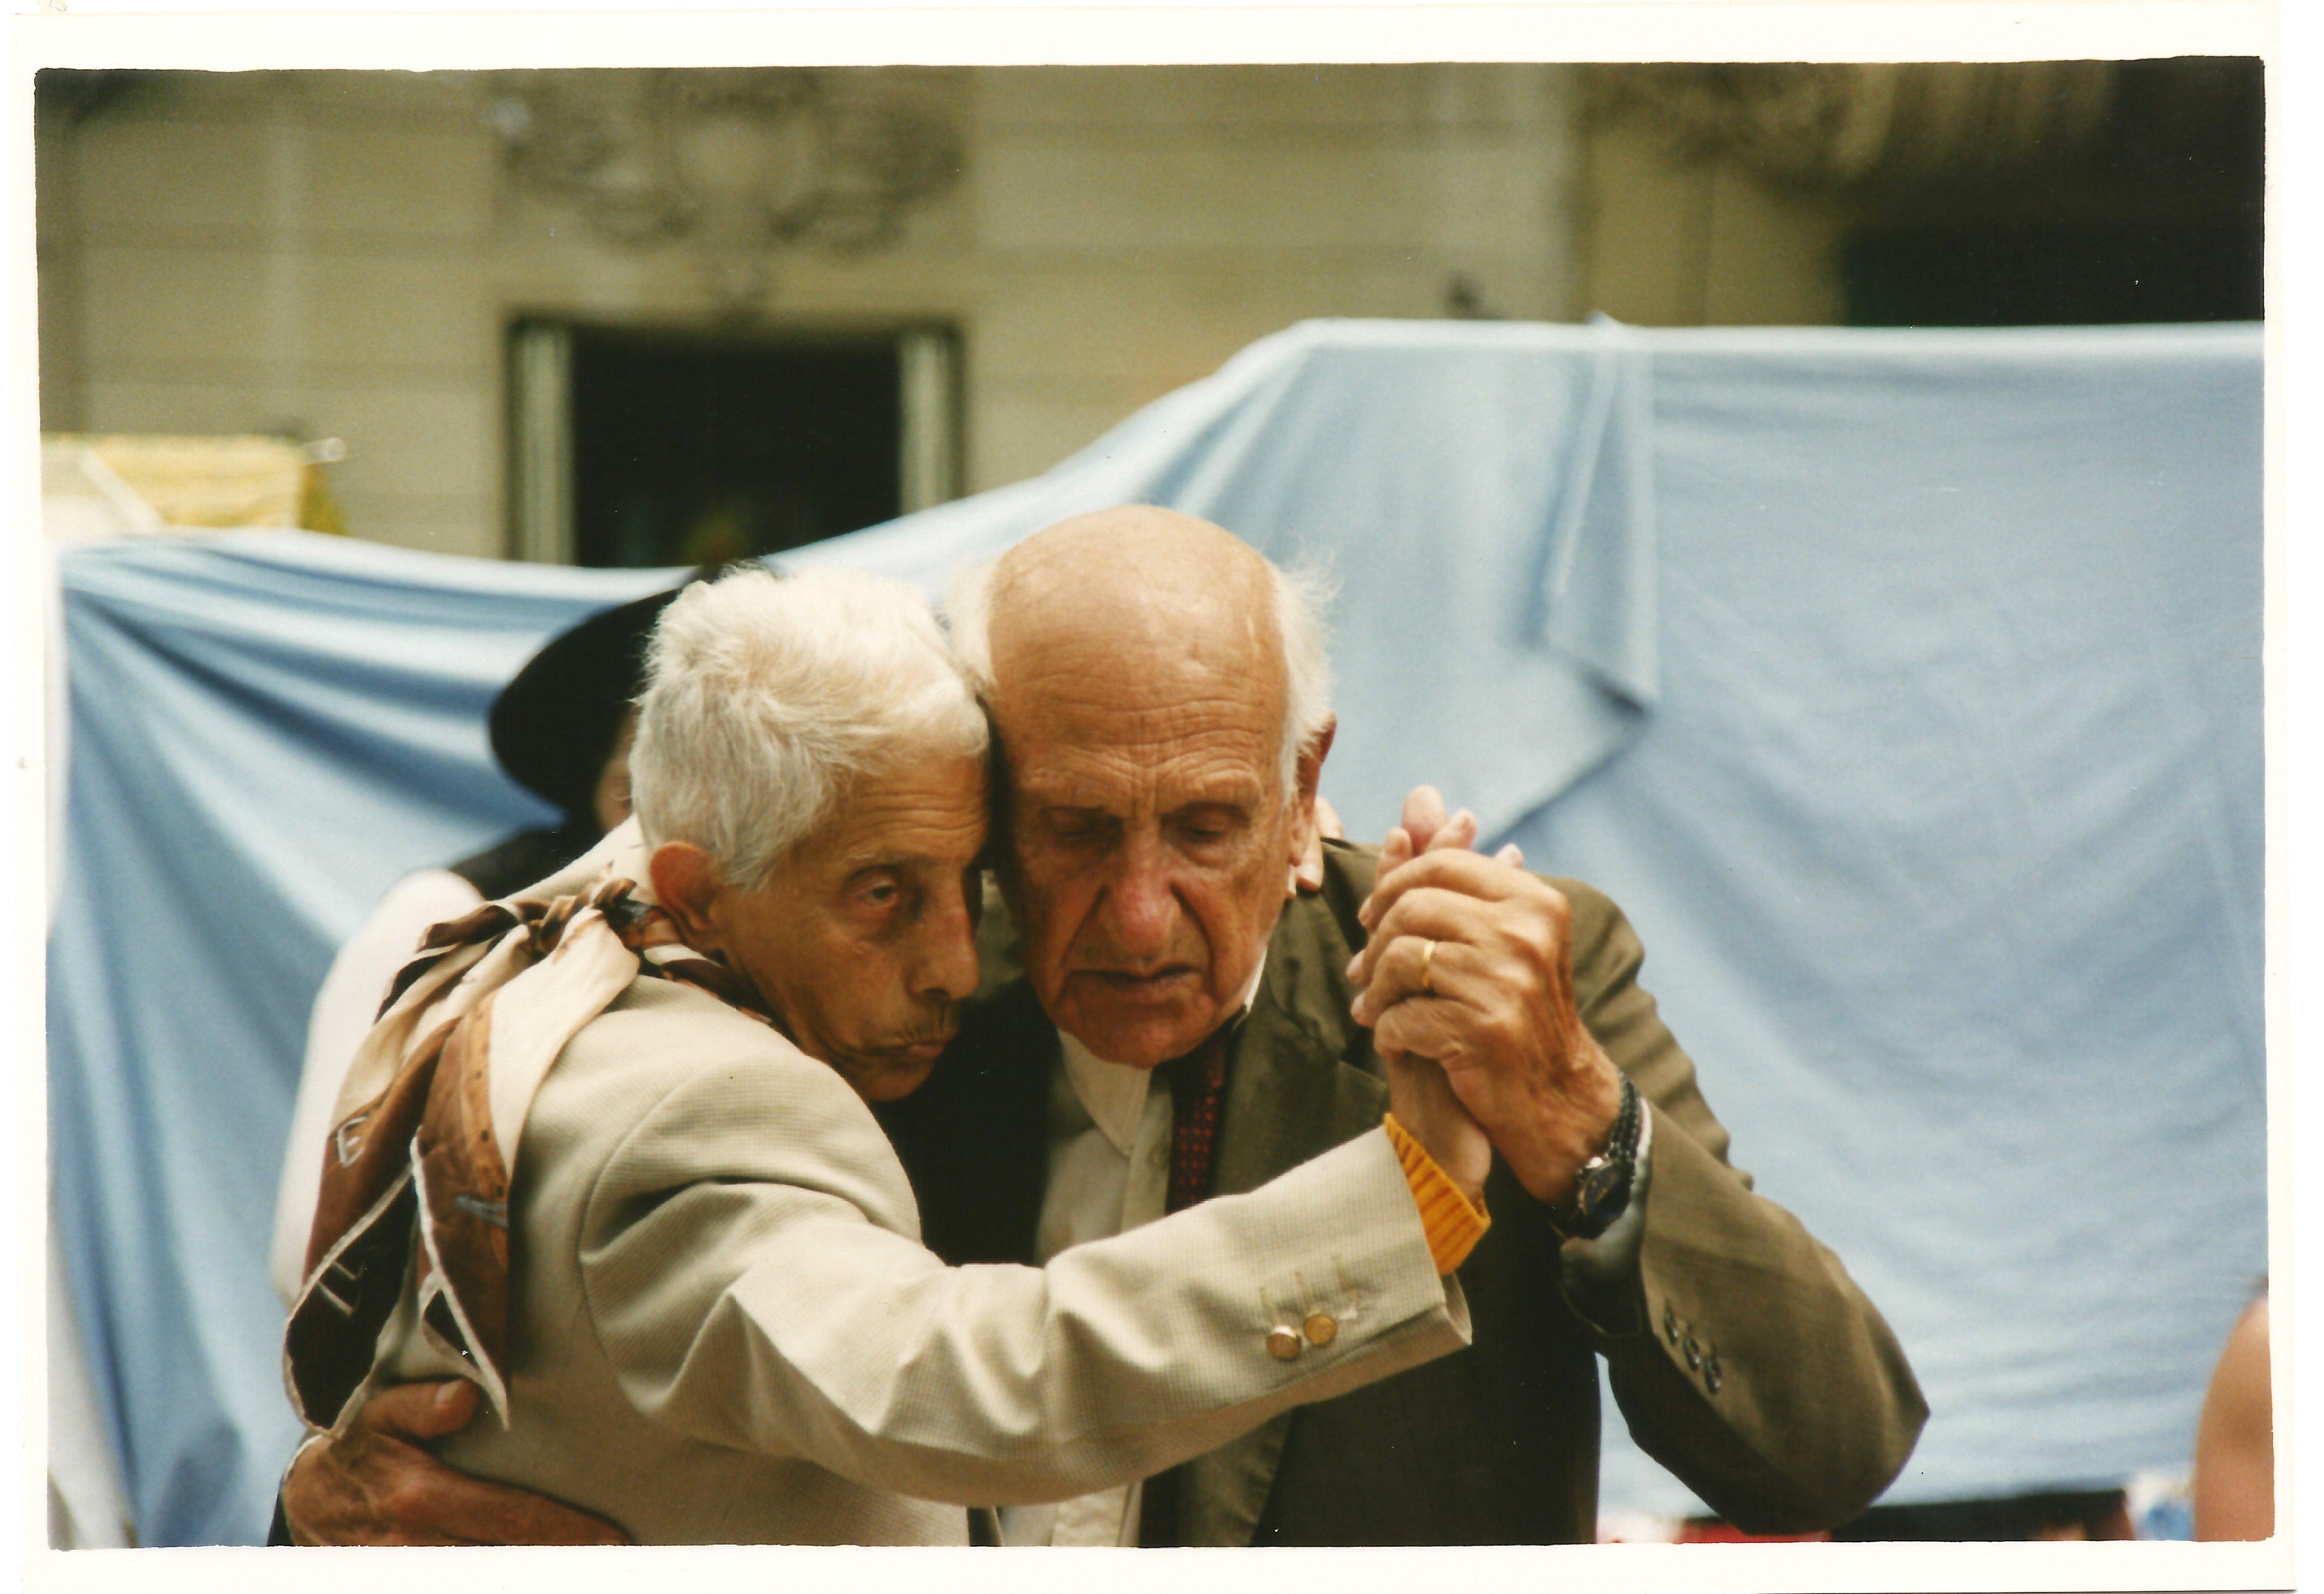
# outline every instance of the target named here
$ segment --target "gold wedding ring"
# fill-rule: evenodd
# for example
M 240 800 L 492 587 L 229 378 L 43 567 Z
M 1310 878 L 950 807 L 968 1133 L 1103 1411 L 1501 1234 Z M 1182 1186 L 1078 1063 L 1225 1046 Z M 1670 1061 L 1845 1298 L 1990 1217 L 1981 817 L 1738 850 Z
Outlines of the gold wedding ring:
M 1424 940 L 1424 947 L 1419 977 L 1421 990 L 1431 997 L 1436 995 L 1432 978 L 1432 969 L 1433 958 L 1437 944 L 1434 940 Z

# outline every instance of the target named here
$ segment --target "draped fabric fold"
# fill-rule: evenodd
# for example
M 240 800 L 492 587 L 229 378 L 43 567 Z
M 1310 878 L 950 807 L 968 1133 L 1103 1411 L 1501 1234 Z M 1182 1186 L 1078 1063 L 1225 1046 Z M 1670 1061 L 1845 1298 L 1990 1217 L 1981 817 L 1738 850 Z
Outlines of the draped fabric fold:
M 1506 830 L 1628 744 L 1655 699 L 1655 651 L 1650 350 L 1647 336 L 1603 319 L 1589 327 L 1339 321 L 1306 322 L 1250 346 L 1214 374 L 1150 406 L 1040 478 L 804 549 L 786 560 L 844 562 L 913 579 L 936 595 L 957 562 L 992 557 L 1050 521 L 1126 502 L 1151 502 L 1217 520 L 1286 566 L 1317 567 L 1330 577 L 1342 624 L 1333 659 L 1343 711 L 1333 756 L 1333 786 L 1356 834 L 1378 834 L 1395 819 L 1395 795 L 1424 780 L 1457 791 L 1489 833 Z

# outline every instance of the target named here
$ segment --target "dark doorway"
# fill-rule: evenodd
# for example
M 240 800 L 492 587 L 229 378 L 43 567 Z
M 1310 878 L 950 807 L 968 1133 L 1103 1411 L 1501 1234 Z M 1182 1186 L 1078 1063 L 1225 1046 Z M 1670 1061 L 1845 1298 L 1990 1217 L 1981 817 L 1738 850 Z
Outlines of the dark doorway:
M 899 368 L 894 337 L 761 341 L 582 326 L 572 328 L 573 555 L 584 566 L 654 567 L 699 564 L 773 553 L 894 518 L 899 511 Z
M 2115 68 L 2111 109 L 2094 143 L 2072 167 L 2020 183 L 1929 192 L 1865 218 L 1842 245 L 1840 262 L 1848 318 L 1852 324 L 1958 326 L 2258 320 L 2264 314 L 2265 70 L 2258 59 L 2223 57 L 2121 61 Z
M 772 554 L 890 520 L 954 496 L 958 465 L 957 336 L 947 327 L 924 325 L 866 331 L 725 330 L 612 326 L 529 318 L 512 326 L 510 346 L 512 552 L 520 557 L 603 567 L 685 567 Z
M 2262 241 L 2257 227 L 2200 222 L 2105 222 L 1877 232 L 1850 239 L 1841 258 L 1850 322 L 1858 325 L 2083 325 L 2261 319 L 2263 314 Z

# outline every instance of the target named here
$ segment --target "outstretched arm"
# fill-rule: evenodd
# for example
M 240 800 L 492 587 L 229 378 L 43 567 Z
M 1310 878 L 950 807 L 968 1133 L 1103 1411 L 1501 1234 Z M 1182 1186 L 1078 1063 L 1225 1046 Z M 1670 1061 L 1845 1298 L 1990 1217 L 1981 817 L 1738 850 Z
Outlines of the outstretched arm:
M 594 1184 L 581 1261 L 590 1321 L 634 1404 L 661 1424 L 712 1442 L 806 1459 L 873 1487 L 967 1504 L 1059 1498 L 1162 1470 L 1288 1409 L 1388 1375 L 1465 1344 L 1468 1324 L 1442 1226 L 1421 1216 L 1429 1164 L 1411 1174 L 1385 1131 L 1366 1136 L 1249 1195 L 1221 1199 L 1110 1240 L 1074 1248 L 1047 1267 L 946 1267 L 908 1237 L 868 1217 L 902 1199 L 903 1175 L 860 1103 L 818 1065 L 724 1060 L 699 1068 L 624 1138 Z M 462 1426 L 475 1407 L 472 1387 L 410 1385 L 377 1395 L 340 1435 L 302 1451 L 284 1488 L 286 1515 L 297 1543 L 609 1542 L 620 1537 L 607 1524 L 527 1492 L 465 1477 L 435 1460 L 424 1442 Z M 1457 1182 L 1464 1120 L 1415 1130 Z
M 1637 1442 L 1738 1526 L 1774 1533 L 1832 1525 L 1861 1511 L 1900 1470 L 1925 1419 L 1926 1406 L 1893 1334 L 1832 1254 L 1726 1162 L 1727 1136 L 1703 1101 L 1692 1065 L 1637 979 L 1644 950 L 1614 904 L 1585 885 L 1527 876 L 1506 861 L 1440 847 L 1405 862 L 1385 852 L 1379 885 L 1362 914 L 1372 937 L 1350 973 L 1365 989 L 1356 1010 L 1381 1046 L 1435 1057 L 1525 1187 L 1556 1217 L 1570 1212 L 1579 1168 L 1606 1147 L 1626 1077 L 1644 1099 L 1648 1150 L 1630 1212 L 1601 1240 L 1567 1239 L 1561 1256 L 1567 1294 L 1609 1360 L 1615 1392 Z M 1430 794 L 1416 793 L 1406 825 L 1426 830 Z
M 1455 1284 L 1441 1276 L 1414 1192 L 1384 1131 L 1366 1135 L 1247 1195 L 1220 1198 L 1105 1241 L 1072 1248 L 1044 1267 L 945 1266 L 904 1234 L 871 1219 L 903 1176 L 867 1112 L 827 1074 L 824 1083 L 773 1058 L 699 1069 L 644 1118 L 604 1166 L 586 1209 L 581 1259 L 589 1320 L 633 1405 L 659 1424 L 704 1442 L 807 1460 L 860 1482 L 925 1498 L 1000 1504 L 1062 1498 L 1155 1473 L 1247 1431 L 1281 1411 L 1385 1377 L 1465 1344 L 1467 1317 Z

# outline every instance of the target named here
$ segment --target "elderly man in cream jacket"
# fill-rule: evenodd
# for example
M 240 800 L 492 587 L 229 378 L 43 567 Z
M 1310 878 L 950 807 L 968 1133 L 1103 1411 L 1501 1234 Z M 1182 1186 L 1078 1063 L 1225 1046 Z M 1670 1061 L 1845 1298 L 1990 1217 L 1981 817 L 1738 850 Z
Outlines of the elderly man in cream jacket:
M 987 816 L 986 723 L 922 600 L 897 583 L 820 570 L 786 579 L 754 571 L 687 591 L 660 622 L 632 763 L 637 817 L 555 880 L 436 931 L 358 1059 L 339 1100 L 307 1273 L 285 1349 L 292 1399 L 317 1429 L 342 1425 L 374 1388 L 451 1375 L 476 1386 L 492 1414 L 447 1439 L 439 1453 L 461 1470 L 568 1501 L 639 1542 L 967 1543 L 977 1506 L 1060 1499 L 1160 1472 L 1274 1416 L 1462 1348 L 1468 1318 L 1452 1271 L 1479 1234 L 1489 1145 L 1428 1063 L 1399 1069 L 1383 1126 L 1246 1195 L 1214 1200 L 1033 1267 L 945 1267 L 922 1247 L 912 1190 L 867 1103 L 899 1098 L 924 1081 L 979 978 L 973 939 Z

